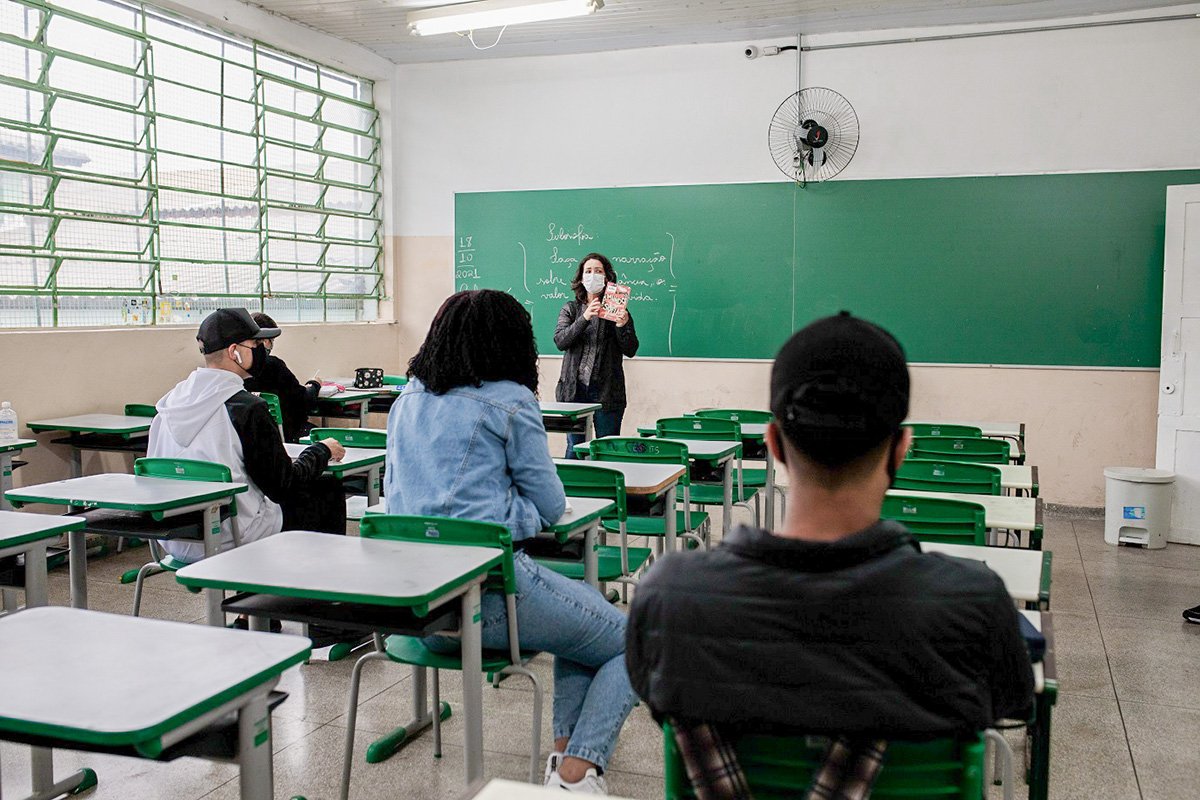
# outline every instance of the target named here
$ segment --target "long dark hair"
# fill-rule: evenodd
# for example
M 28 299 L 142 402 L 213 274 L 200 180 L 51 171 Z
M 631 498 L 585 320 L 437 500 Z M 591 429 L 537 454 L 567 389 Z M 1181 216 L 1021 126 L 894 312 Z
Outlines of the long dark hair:
M 589 253 L 580 261 L 573 279 L 570 285 L 578 302 L 586 304 L 588 294 L 582 283 L 583 269 L 587 262 L 594 259 L 600 262 L 603 266 L 607 282 L 617 283 L 617 276 L 608 258 L 598 253 Z
M 485 381 L 510 380 L 525 386 L 536 395 L 538 388 L 537 350 L 529 314 L 519 301 L 505 292 L 485 289 L 459 292 L 448 298 L 435 315 L 424 343 L 410 361 L 407 374 L 422 381 L 429 391 L 439 395 L 459 386 L 479 386 Z

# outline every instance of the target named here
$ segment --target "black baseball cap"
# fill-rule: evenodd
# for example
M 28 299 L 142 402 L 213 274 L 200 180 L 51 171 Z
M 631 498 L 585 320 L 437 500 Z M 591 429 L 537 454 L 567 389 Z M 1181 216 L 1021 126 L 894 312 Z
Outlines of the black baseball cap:
M 815 321 L 793 335 L 782 347 L 774 362 L 771 377 L 771 410 L 786 437 L 805 455 L 826 466 L 836 467 L 854 460 L 896 434 L 908 414 L 910 382 L 904 351 L 898 341 L 881 327 L 845 312 Z
M 197 336 L 202 354 L 214 353 L 232 344 L 241 342 L 248 339 L 270 339 L 278 336 L 281 331 L 277 328 L 260 328 L 245 308 L 223 308 L 213 312 L 202 321 Z

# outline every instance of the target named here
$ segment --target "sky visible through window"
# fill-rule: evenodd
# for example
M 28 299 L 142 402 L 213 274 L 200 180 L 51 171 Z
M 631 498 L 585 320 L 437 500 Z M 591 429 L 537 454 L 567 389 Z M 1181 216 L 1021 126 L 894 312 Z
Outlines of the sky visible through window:
M 380 216 L 378 115 L 373 105 L 371 83 L 247 40 L 220 33 L 144 5 L 106 0 L 0 0 L 0 327 L 132 326 L 194 323 L 214 308 L 232 305 L 267 311 L 278 321 L 336 321 L 374 319 L 383 289 Z

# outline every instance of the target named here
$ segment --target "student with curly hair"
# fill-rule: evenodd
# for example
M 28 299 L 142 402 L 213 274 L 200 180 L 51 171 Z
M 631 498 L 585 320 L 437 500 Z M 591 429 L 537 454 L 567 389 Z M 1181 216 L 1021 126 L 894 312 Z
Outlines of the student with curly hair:
M 570 580 L 540 566 L 524 551 L 535 535 L 565 513 L 565 493 L 550 456 L 538 399 L 537 352 L 529 314 L 515 298 L 497 290 L 478 290 L 453 294 L 440 308 L 419 351 L 409 364 L 409 382 L 389 412 L 385 494 L 389 513 L 440 516 L 498 523 L 507 526 L 514 542 L 518 621 L 522 646 L 554 654 L 554 750 L 547 762 L 546 784 L 581 793 L 605 794 L 607 789 L 602 777 L 622 726 L 636 700 L 624 664 L 625 617 L 590 586 Z M 486 649 L 508 648 L 506 601 L 501 593 L 487 592 L 482 601 L 482 643 Z M 432 648 L 452 652 L 459 640 L 433 636 L 426 643 Z

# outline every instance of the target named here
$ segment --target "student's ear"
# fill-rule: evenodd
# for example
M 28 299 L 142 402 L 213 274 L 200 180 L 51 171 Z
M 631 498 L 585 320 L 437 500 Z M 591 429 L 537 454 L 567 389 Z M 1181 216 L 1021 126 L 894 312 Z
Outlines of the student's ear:
M 775 461 L 780 464 L 786 466 L 786 462 L 782 438 L 782 434 L 776 423 L 773 421 L 768 423 L 765 432 L 765 443 Z
M 893 462 L 893 474 L 898 469 L 905 459 L 912 442 L 912 429 L 908 427 L 902 427 L 900 435 L 896 441 L 896 445 L 891 455 Z

